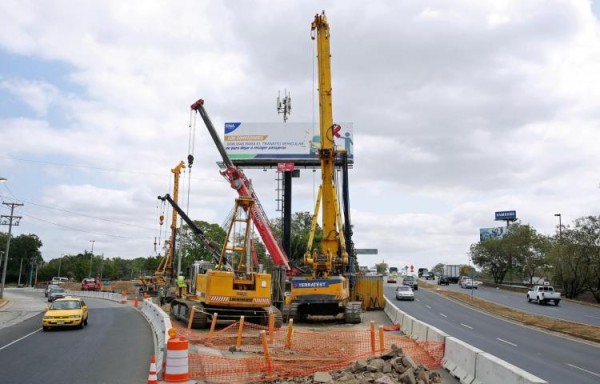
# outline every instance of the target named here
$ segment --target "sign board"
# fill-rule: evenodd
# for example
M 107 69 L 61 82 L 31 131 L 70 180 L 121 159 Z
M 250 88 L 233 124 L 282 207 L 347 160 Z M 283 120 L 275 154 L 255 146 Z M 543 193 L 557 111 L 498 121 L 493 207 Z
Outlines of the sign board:
M 224 126 L 224 141 L 225 149 L 232 160 L 265 160 L 290 162 L 295 161 L 310 160 L 319 161 L 317 154 L 321 144 L 321 139 L 318 127 L 315 128 L 313 123 L 263 123 L 227 122 Z M 333 140 L 338 151 L 346 151 L 349 162 L 353 162 L 353 123 L 337 123 L 337 129 L 333 130 L 331 136 L 326 139 Z
M 294 169 L 294 163 L 278 163 L 277 166 L 277 172 L 293 171 Z
M 356 254 L 369 254 L 373 255 L 378 254 L 378 250 L 376 249 L 356 249 Z
M 495 220 L 503 220 L 514 221 L 517 219 L 516 216 L 516 211 L 512 210 L 514 211 L 499 211 L 495 212 Z
M 500 239 L 504 236 L 506 232 L 506 228 L 504 227 L 498 227 L 494 228 L 480 228 L 480 241 L 484 241 L 494 239 Z

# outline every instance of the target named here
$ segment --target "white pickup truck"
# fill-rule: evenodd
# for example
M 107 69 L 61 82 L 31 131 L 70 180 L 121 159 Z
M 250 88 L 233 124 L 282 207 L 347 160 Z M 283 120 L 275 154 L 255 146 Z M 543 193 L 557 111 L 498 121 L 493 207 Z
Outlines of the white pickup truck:
M 553 287 L 548 285 L 537 285 L 527 292 L 527 298 L 528 302 L 535 300 L 539 305 L 548 303 L 552 301 L 557 307 L 561 299 L 561 295 L 560 292 L 555 291 Z

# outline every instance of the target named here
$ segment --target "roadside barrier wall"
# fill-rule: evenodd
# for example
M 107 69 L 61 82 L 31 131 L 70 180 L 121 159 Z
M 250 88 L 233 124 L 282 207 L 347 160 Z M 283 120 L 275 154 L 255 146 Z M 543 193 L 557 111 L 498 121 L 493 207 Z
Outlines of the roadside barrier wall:
M 443 347 L 442 353 L 443 357 L 442 362 L 443 367 L 460 380 L 461 384 L 547 384 L 547 382 L 527 372 L 492 355 L 476 348 L 460 340 L 450 336 L 442 331 L 410 316 L 398 308 L 386 297 L 385 312 L 391 320 L 400 325 L 400 330 L 411 338 L 423 344 L 425 349 L 433 353 L 432 349 L 441 343 Z

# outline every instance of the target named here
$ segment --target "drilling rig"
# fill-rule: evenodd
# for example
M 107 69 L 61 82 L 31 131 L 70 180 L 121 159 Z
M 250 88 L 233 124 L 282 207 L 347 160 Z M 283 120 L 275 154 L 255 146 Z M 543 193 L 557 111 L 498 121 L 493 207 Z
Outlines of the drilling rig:
M 322 177 L 312 221 L 308 247 L 304 259 L 304 264 L 312 270 L 311 275 L 292 277 L 291 282 L 291 292 L 287 297 L 283 312 L 284 316 L 304 320 L 311 316 L 334 316 L 343 315 L 345 323 L 361 323 L 361 301 L 351 301 L 351 260 L 345 238 L 349 232 L 342 223 L 338 193 L 335 186 L 335 167 L 338 160 L 343 164 L 347 158 L 345 152 L 336 148 L 334 138 L 341 128 L 333 122 L 330 53 L 330 30 L 324 11 L 321 15 L 317 14 L 311 25 L 311 38 L 317 42 L 318 66 L 320 130 L 320 146 L 318 153 Z M 321 207 L 323 236 L 320 249 L 313 249 L 313 241 L 317 224 L 319 209 Z M 346 226 L 351 225 L 346 221 Z

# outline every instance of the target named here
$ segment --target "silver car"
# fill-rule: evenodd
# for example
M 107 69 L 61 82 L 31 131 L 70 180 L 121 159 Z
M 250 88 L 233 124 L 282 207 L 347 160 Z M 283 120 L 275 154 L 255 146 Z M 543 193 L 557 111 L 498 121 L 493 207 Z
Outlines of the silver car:
M 396 293 L 395 291 L 396 299 L 397 300 L 405 300 L 414 301 L 414 293 L 411 287 L 402 285 L 396 288 Z
M 57 287 L 59 288 L 53 288 L 49 290 L 48 297 L 48 302 L 52 302 L 57 299 L 66 297 L 67 294 L 64 288 Z
M 59 286 L 55 284 L 48 284 L 45 290 L 44 291 L 45 297 L 48 297 L 49 291 L 54 288 L 59 288 Z

